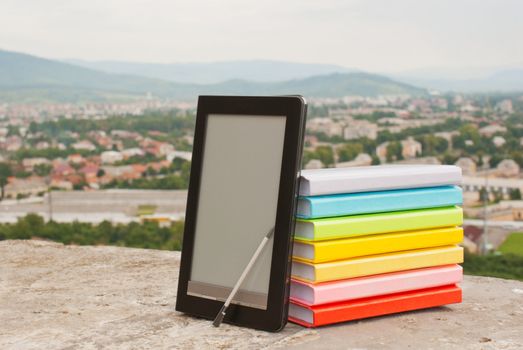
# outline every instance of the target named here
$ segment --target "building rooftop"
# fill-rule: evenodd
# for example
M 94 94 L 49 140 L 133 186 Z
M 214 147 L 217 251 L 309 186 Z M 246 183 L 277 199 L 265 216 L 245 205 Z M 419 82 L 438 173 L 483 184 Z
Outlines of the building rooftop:
M 466 276 L 463 284 L 464 300 L 462 304 L 346 323 L 314 329 L 308 329 L 289 323 L 281 333 L 269 333 L 227 325 L 215 329 L 209 321 L 193 318 L 174 311 L 180 254 L 176 252 L 98 246 L 66 246 L 56 243 L 40 241 L 1 241 L 0 249 L 0 349 L 89 349 L 104 348 L 121 349 L 150 348 L 154 349 L 173 348 L 187 349 L 198 348 L 243 349 L 247 348 L 336 349 L 519 349 L 523 348 L 523 282 L 498 279 Z

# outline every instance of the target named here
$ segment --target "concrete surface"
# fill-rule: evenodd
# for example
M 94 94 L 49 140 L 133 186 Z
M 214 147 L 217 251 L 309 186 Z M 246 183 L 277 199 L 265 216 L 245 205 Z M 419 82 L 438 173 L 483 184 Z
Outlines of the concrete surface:
M 2 241 L 0 245 L 0 349 L 168 349 L 262 349 L 266 348 L 329 349 L 523 349 L 523 282 L 467 276 L 463 284 L 464 304 L 377 318 L 314 329 L 307 329 L 290 323 L 281 333 L 268 333 L 226 325 L 218 329 L 214 328 L 209 321 L 192 318 L 174 311 L 179 261 L 179 252 L 174 252 L 108 247 L 79 247 L 39 241 Z

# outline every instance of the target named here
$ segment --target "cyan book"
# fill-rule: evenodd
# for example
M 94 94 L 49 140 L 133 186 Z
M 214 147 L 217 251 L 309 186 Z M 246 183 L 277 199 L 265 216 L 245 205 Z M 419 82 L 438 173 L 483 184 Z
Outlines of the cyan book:
M 462 191 L 460 187 L 456 186 L 443 186 L 437 187 L 406 189 L 382 191 L 312 196 L 300 197 L 298 203 L 297 216 L 304 219 L 343 216 L 371 213 L 387 212 L 417 209 L 444 207 L 458 205 L 462 205 Z

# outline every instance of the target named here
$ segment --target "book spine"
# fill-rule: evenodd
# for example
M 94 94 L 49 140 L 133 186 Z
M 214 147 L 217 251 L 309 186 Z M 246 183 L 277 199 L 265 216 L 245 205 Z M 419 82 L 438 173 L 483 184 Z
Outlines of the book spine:
M 442 187 L 436 188 L 415 190 L 376 192 L 371 193 L 366 196 L 351 195 L 343 196 L 331 195 L 333 196 L 323 196 L 319 198 L 309 197 L 310 207 L 310 215 L 300 215 L 300 217 L 309 219 L 327 217 L 333 217 L 372 213 L 400 211 L 416 209 L 445 207 L 462 204 L 462 192 L 460 188 L 456 187 Z
M 320 263 L 346 259 L 362 256 L 366 256 L 386 253 L 400 251 L 404 251 L 457 244 L 463 241 L 463 229 L 459 227 L 452 227 L 439 230 L 433 230 L 421 231 L 410 234 L 385 234 L 373 236 L 367 239 L 359 238 L 333 241 L 333 244 L 314 244 L 314 260 L 299 258 L 299 260 L 316 263 Z
M 331 283 L 327 286 L 313 286 L 309 287 L 314 291 L 314 303 L 310 305 L 318 305 L 370 297 L 435 287 L 456 284 L 462 281 L 463 274 L 461 266 L 457 265 L 449 266 L 439 267 L 373 276 L 350 280 L 340 281 L 340 283 Z
M 308 180 L 309 184 L 308 191 L 301 193 L 301 195 L 308 196 L 313 196 L 340 193 L 354 193 L 372 191 L 379 191 L 395 189 L 414 188 L 420 188 L 453 185 L 460 185 L 462 180 L 461 170 L 454 170 L 439 174 L 439 178 L 434 178 L 434 174 L 419 174 L 410 176 L 407 182 L 404 174 L 390 174 L 386 177 L 382 176 L 365 178 L 364 181 L 348 177 L 344 174 L 339 177 L 333 177 Z
M 428 250 L 413 252 L 394 254 L 386 256 L 377 256 L 364 259 L 356 259 L 338 262 L 319 264 L 313 265 L 315 272 L 315 280 L 310 282 L 317 283 L 345 279 L 385 273 L 399 271 L 443 265 L 463 263 L 463 248 L 457 246 L 452 248 Z
M 405 231 L 452 226 L 460 226 L 464 220 L 461 207 L 452 207 L 427 210 L 400 212 L 389 214 L 375 214 L 356 216 L 350 216 L 343 218 L 313 220 L 314 230 L 314 240 L 325 240 L 366 235 L 382 233 Z M 297 237 L 300 237 L 297 231 Z
M 344 306 L 342 305 L 338 306 L 334 305 L 330 308 L 327 308 L 314 310 L 314 322 L 313 326 L 320 326 L 330 324 L 383 315 L 433 307 L 462 302 L 462 291 L 458 286 L 453 287 L 436 290 L 428 290 L 427 293 L 422 293 L 408 297 L 386 300 L 381 302 L 371 302 L 367 303 L 363 302 L 358 304 Z

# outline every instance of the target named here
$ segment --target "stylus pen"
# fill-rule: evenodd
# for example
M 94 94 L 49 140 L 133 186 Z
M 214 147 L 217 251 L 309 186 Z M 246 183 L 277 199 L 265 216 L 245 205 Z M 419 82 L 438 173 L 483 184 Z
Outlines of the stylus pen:
M 244 280 L 247 275 L 256 261 L 263 249 L 275 231 L 272 227 L 263 239 L 247 265 L 243 271 L 240 277 L 234 286 L 231 292 L 213 322 L 214 327 L 219 327 L 223 320 L 226 314 L 227 309 L 230 304 L 232 300 L 235 296 Z

